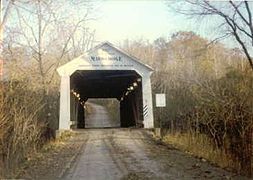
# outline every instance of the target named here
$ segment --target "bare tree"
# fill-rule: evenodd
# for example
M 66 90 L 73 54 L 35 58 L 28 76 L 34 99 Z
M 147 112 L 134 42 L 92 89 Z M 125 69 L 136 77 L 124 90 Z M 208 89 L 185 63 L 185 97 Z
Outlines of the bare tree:
M 239 45 L 244 53 L 249 63 L 252 70 L 253 70 L 253 61 L 251 53 L 253 45 L 253 37 L 252 14 L 252 8 L 253 4 L 246 1 L 242 1 L 234 2 L 236 1 L 218 2 L 213 2 L 205 0 L 204 1 L 196 0 L 186 0 L 179 3 L 172 4 L 174 3 L 168 3 L 170 7 L 180 13 L 194 18 L 198 17 L 202 18 L 220 18 L 220 21 L 215 19 L 211 22 L 218 22 L 215 26 L 220 30 L 221 36 L 217 37 L 214 41 L 226 38 L 232 36 L 236 41 Z
M 83 1 L 79 3 L 74 3 L 71 1 L 65 1 L 65 2 L 54 0 L 36 0 L 23 3 L 16 2 L 14 7 L 15 11 L 15 16 L 18 21 L 18 25 L 14 22 L 9 23 L 9 37 L 14 32 L 19 35 L 13 38 L 15 46 L 26 47 L 27 51 L 32 55 L 32 60 L 35 60 L 39 77 L 39 83 L 46 92 L 46 86 L 51 83 L 55 73 L 56 68 L 61 64 L 61 62 L 70 51 L 74 49 L 71 43 L 74 39 L 79 42 L 81 38 L 86 45 L 87 46 L 92 45 L 93 38 L 90 38 L 95 35 L 87 31 L 83 31 L 83 29 L 87 29 L 87 22 L 94 19 L 91 15 L 91 5 L 89 5 L 89 1 Z M 77 13 L 72 10 L 78 7 L 81 8 L 80 14 L 76 15 Z M 83 32 L 82 36 L 80 36 L 80 32 Z
M 10 9 L 13 2 L 12 0 L 11 1 L 7 1 L 7 4 L 5 8 L 3 6 L 3 0 L 0 0 L 0 54 L 2 54 L 3 48 L 3 27 L 7 20 L 7 18 L 9 14 Z M 0 79 L 2 79 L 3 73 L 3 59 L 4 58 L 0 57 Z
M 1 17 L 1 21 L 0 26 L 1 32 L 3 28 L 3 27 L 6 22 L 10 12 L 11 7 L 14 2 L 14 0 L 11 0 L 7 1 L 5 6 L 3 6 L 3 0 L 0 0 Z

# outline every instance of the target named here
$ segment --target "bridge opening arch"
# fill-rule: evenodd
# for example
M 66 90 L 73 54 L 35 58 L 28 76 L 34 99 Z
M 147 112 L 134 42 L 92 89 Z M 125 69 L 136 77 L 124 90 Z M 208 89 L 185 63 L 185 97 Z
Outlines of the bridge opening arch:
M 87 100 L 91 98 L 116 98 L 120 103 L 120 127 L 143 127 L 143 122 L 142 87 L 141 76 L 133 70 L 76 70 L 70 77 L 70 89 L 71 94 L 70 101 L 70 110 L 71 108 L 70 120 L 73 127 L 80 128 L 85 128 L 85 118 L 86 120 L 85 109 Z
M 152 97 L 150 77 L 153 71 L 153 69 L 147 65 L 140 62 L 139 60 L 108 42 L 104 42 L 95 47 L 84 54 L 61 66 L 57 70 L 61 78 L 60 93 L 60 107 L 59 130 L 64 130 L 69 129 L 74 125 L 79 128 L 85 128 L 85 104 L 89 98 L 116 98 L 120 103 L 120 123 L 121 127 L 136 127 L 153 128 L 154 124 L 153 116 Z

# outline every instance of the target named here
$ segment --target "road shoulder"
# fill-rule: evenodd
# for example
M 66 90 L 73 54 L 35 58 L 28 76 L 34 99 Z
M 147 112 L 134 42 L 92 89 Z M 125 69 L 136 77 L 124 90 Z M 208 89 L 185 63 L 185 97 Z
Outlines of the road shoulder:
M 47 144 L 38 152 L 27 158 L 27 159 L 23 164 L 20 169 L 17 173 L 17 178 L 26 179 L 60 179 L 75 160 L 82 148 L 85 143 L 84 137 L 79 133 L 71 132 L 66 136 L 58 139 Z

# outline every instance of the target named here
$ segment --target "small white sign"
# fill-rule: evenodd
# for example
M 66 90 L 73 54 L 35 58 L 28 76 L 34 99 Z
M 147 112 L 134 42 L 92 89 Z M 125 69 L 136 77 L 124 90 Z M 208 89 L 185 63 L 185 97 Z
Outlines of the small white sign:
M 156 107 L 166 107 L 166 101 L 165 94 L 156 94 Z

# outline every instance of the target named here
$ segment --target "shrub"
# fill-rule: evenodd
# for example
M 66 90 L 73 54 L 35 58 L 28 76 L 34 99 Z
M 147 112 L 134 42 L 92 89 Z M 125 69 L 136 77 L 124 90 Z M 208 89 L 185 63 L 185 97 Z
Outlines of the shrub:
M 15 170 L 21 162 L 25 159 L 28 154 L 36 150 L 44 144 L 47 139 L 51 137 L 52 131 L 49 125 L 50 114 L 58 114 L 50 112 L 48 107 L 52 106 L 49 101 L 49 96 L 45 96 L 42 91 L 34 91 L 26 80 L 20 80 L 18 81 L 12 81 L 4 82 L 1 87 L 0 95 L 1 99 L 0 108 L 0 156 L 1 158 L 0 163 L 0 167 L 2 176 L 7 177 L 11 177 Z M 51 97 L 51 101 L 56 100 Z M 57 105 L 55 108 L 57 109 Z

